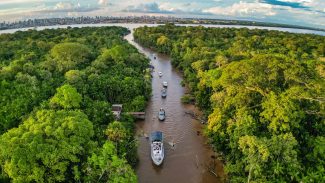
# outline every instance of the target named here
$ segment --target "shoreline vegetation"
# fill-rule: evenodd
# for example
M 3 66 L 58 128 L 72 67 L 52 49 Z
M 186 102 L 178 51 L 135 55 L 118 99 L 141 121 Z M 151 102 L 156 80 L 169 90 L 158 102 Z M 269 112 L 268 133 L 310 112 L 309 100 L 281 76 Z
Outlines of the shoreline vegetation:
M 325 143 L 325 101 L 324 97 L 325 89 L 324 83 L 325 75 L 325 36 L 299 34 L 276 31 L 227 28 L 183 27 L 170 24 L 162 26 L 137 28 L 134 33 L 134 39 L 143 46 L 171 56 L 172 65 L 183 72 L 184 80 L 192 94 L 183 97 L 184 102 L 190 102 L 194 98 L 195 104 L 203 110 L 208 119 L 206 133 L 215 150 L 222 154 L 227 176 L 231 182 L 321 182 L 325 177 L 325 155 L 324 151 Z
M 150 72 L 148 70 L 149 60 L 134 47 L 124 40 L 124 36 L 130 33 L 128 29 L 120 27 L 85 27 L 38 31 L 32 30 L 0 35 L 0 145 L 0 182 L 137 182 L 137 178 L 133 168 L 137 162 L 134 118 L 123 113 L 120 120 L 116 121 L 111 110 L 112 104 L 123 104 L 123 112 L 143 111 L 151 92 Z
M 58 18 L 36 19 L 31 19 L 23 21 L 9 22 L 4 22 L 0 23 L 0 30 L 16 29 L 23 28 L 31 28 L 42 26 L 68 25 L 79 24 L 92 24 L 115 23 L 133 23 L 156 24 L 165 24 L 169 23 L 178 24 L 195 24 L 224 25 L 233 25 L 252 26 L 271 27 L 290 28 L 312 30 L 317 31 L 321 31 L 325 32 L 325 29 L 313 27 L 294 25 L 276 23 L 266 22 L 239 20 L 214 19 L 194 18 L 184 18 L 156 16 L 147 16 L 135 17 L 137 16 L 119 17 L 97 16 L 95 17 L 74 17 Z

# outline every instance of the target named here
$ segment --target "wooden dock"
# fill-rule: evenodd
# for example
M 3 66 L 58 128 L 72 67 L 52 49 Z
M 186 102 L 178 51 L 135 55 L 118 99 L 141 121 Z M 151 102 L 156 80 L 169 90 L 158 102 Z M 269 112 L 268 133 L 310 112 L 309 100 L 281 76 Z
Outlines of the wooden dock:
M 128 112 L 127 114 L 131 115 L 137 119 L 145 119 L 145 112 Z

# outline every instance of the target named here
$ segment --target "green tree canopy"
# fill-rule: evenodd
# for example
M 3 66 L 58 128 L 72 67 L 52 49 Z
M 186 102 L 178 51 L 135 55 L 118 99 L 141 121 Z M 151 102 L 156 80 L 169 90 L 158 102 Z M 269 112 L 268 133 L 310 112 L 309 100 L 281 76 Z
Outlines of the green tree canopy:
M 123 183 L 127 182 L 132 183 L 138 182 L 136 176 L 131 167 L 127 164 L 125 160 L 121 159 L 115 154 L 115 150 L 114 146 L 112 142 L 106 142 L 100 150 L 96 153 L 93 153 L 91 157 L 88 158 L 87 179 L 92 182 L 94 181 L 98 182 L 117 183 Z
M 102 175 L 102 169 L 96 169 L 96 166 L 88 166 L 88 159 L 94 155 L 101 156 L 105 143 L 112 143 L 105 134 L 106 126 L 115 120 L 111 112 L 111 103 L 121 103 L 125 105 L 134 101 L 133 107 L 143 107 L 143 97 L 148 100 L 150 93 L 150 79 L 144 80 L 145 71 L 150 61 L 134 47 L 129 44 L 122 38 L 129 32 L 126 28 L 118 27 L 86 27 L 78 28 L 19 31 L 12 34 L 0 34 L 0 135 L 5 134 L 1 137 L 0 148 L 0 182 L 98 182 L 98 178 Z M 133 136 L 134 118 L 122 116 L 123 124 L 126 134 L 121 141 L 125 142 L 117 146 L 105 161 L 111 165 L 105 167 L 106 178 L 101 178 L 100 182 L 133 182 L 137 180 L 129 164 L 135 165 L 137 159 L 136 152 L 136 144 Z M 85 135 L 74 128 L 87 129 Z M 89 167 L 94 170 L 94 174 L 88 174 Z M 92 129 L 86 127 L 90 120 Z M 87 119 L 88 115 L 88 123 L 81 123 Z M 16 143 L 11 147 L 10 143 Z
M 79 108 L 82 98 L 75 88 L 68 84 L 66 84 L 62 86 L 58 88 L 57 87 L 57 92 L 50 100 L 50 104 L 55 107 L 57 106 L 61 107 L 65 109 Z
M 63 72 L 73 69 L 79 68 L 83 66 L 89 62 L 91 58 L 91 53 L 90 49 L 86 46 L 82 44 L 78 43 L 61 43 L 56 45 L 51 49 L 50 54 L 57 67 L 58 71 Z
M 35 113 L 35 116 L 31 116 L 18 127 L 10 130 L 0 137 L 0 162 L 4 170 L 14 182 L 63 182 L 73 175 L 73 169 L 80 170 L 82 157 L 86 157 L 93 148 L 94 143 L 91 139 L 94 135 L 93 126 L 84 113 L 77 111 L 66 111 L 42 110 Z
M 81 82 L 82 80 L 82 73 L 78 70 L 69 70 L 69 71 L 65 73 L 65 78 L 69 84 L 76 84 Z

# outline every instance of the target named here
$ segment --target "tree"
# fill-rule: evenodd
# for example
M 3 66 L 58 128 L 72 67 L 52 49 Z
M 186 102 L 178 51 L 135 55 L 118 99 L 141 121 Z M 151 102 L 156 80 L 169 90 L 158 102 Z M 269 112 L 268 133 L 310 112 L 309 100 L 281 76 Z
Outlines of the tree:
M 137 161 L 137 156 L 135 156 L 137 148 L 135 141 L 134 136 L 130 129 L 131 129 L 130 124 L 134 125 L 132 120 L 129 119 L 128 116 L 122 116 L 121 120 L 122 122 L 115 121 L 109 124 L 105 132 L 105 135 L 106 133 L 108 139 L 114 143 L 116 152 L 119 157 L 122 158 L 126 158 L 128 162 L 132 165 L 135 165 Z
M 57 92 L 50 100 L 50 104 L 54 107 L 61 107 L 65 109 L 79 108 L 82 98 L 81 96 L 73 86 L 66 84 L 62 86 L 58 88 L 57 87 Z
M 168 53 L 170 50 L 170 42 L 169 38 L 164 35 L 161 35 L 157 40 L 156 46 L 157 44 L 158 48 L 161 48 L 161 51 L 165 53 Z
M 87 174 L 86 182 L 103 182 L 122 183 L 127 182 L 134 183 L 138 181 L 135 174 L 131 168 L 124 159 L 118 158 L 115 152 L 116 151 L 112 142 L 107 141 L 102 148 L 97 151 L 97 152 L 92 154 L 92 156 L 88 158 L 88 165 L 86 174 Z
M 115 121 L 109 124 L 107 129 L 106 129 L 105 133 L 110 141 L 114 142 L 117 151 L 118 153 L 120 149 L 123 148 L 122 144 L 125 144 L 126 139 L 127 141 L 128 134 L 127 130 L 125 128 L 121 123 L 122 122 Z M 118 154 L 122 154 L 124 153 L 120 153 Z
M 289 182 L 300 180 L 298 178 L 298 173 L 300 170 L 300 164 L 297 158 L 297 152 L 295 149 L 298 143 L 295 139 L 292 134 L 284 134 L 282 135 L 276 135 L 271 137 L 271 139 L 263 138 L 258 138 L 254 136 L 244 136 L 239 139 L 239 146 L 242 151 L 244 155 L 244 159 L 246 162 L 245 171 L 249 171 L 248 172 L 247 182 L 263 182 L 268 180 L 274 182 Z
M 310 163 L 308 163 L 306 176 L 303 177 L 303 181 L 306 182 L 322 182 L 323 179 L 324 181 L 325 175 L 325 137 L 323 136 L 318 136 L 315 138 L 310 140 L 311 147 L 312 150 L 308 153 L 306 157 L 307 157 Z
M 82 73 L 78 70 L 69 70 L 69 71 L 65 73 L 65 78 L 69 84 L 77 84 L 81 82 L 82 80 Z
M 101 127 L 101 129 L 104 124 L 105 128 L 107 126 L 107 122 L 109 122 L 113 121 L 114 117 L 111 111 L 111 104 L 105 101 L 96 100 L 92 100 L 88 98 L 83 101 L 85 102 L 83 110 L 85 113 L 93 123 L 95 125 L 97 125 Z
M 217 55 L 215 58 L 216 64 L 218 67 L 222 67 L 223 66 L 229 62 L 229 59 L 223 55 Z
M 50 54 L 58 70 L 58 71 L 63 72 L 73 69 L 81 68 L 89 62 L 91 58 L 91 52 L 88 47 L 79 43 L 61 43 L 54 46 L 51 51 Z
M 31 116 L 18 127 L 10 130 L 0 137 L 0 162 L 4 170 L 14 182 L 62 182 L 75 179 L 72 172 L 81 171 L 82 159 L 86 157 L 93 149 L 94 143 L 91 139 L 94 135 L 93 127 L 92 123 L 88 120 L 86 115 L 79 111 L 66 111 L 42 110 L 37 111 L 35 115 Z
M 145 110 L 146 104 L 145 97 L 143 96 L 136 96 L 130 103 L 128 107 L 127 105 L 127 111 L 136 112 L 140 112 Z

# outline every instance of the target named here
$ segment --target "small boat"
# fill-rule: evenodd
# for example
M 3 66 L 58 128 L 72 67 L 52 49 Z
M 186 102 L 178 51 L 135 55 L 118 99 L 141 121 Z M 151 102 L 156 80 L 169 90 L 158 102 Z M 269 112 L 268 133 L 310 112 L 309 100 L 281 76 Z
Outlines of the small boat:
M 166 98 L 167 96 L 167 90 L 165 88 L 161 90 L 161 94 L 162 98 Z
M 158 113 L 158 119 L 161 121 L 165 120 L 166 114 L 165 110 L 161 108 Z
M 153 55 L 154 59 L 156 59 L 156 55 L 154 53 Z
M 168 83 L 165 81 L 162 83 L 163 87 L 166 87 L 167 89 Z
M 158 166 L 161 165 L 164 159 L 164 155 L 163 138 L 163 133 L 160 131 L 154 131 L 156 132 L 152 132 L 150 136 L 151 150 L 151 157 L 153 161 L 154 164 Z
M 162 72 L 160 72 L 158 73 L 159 77 L 162 77 L 163 73 L 162 75 Z

